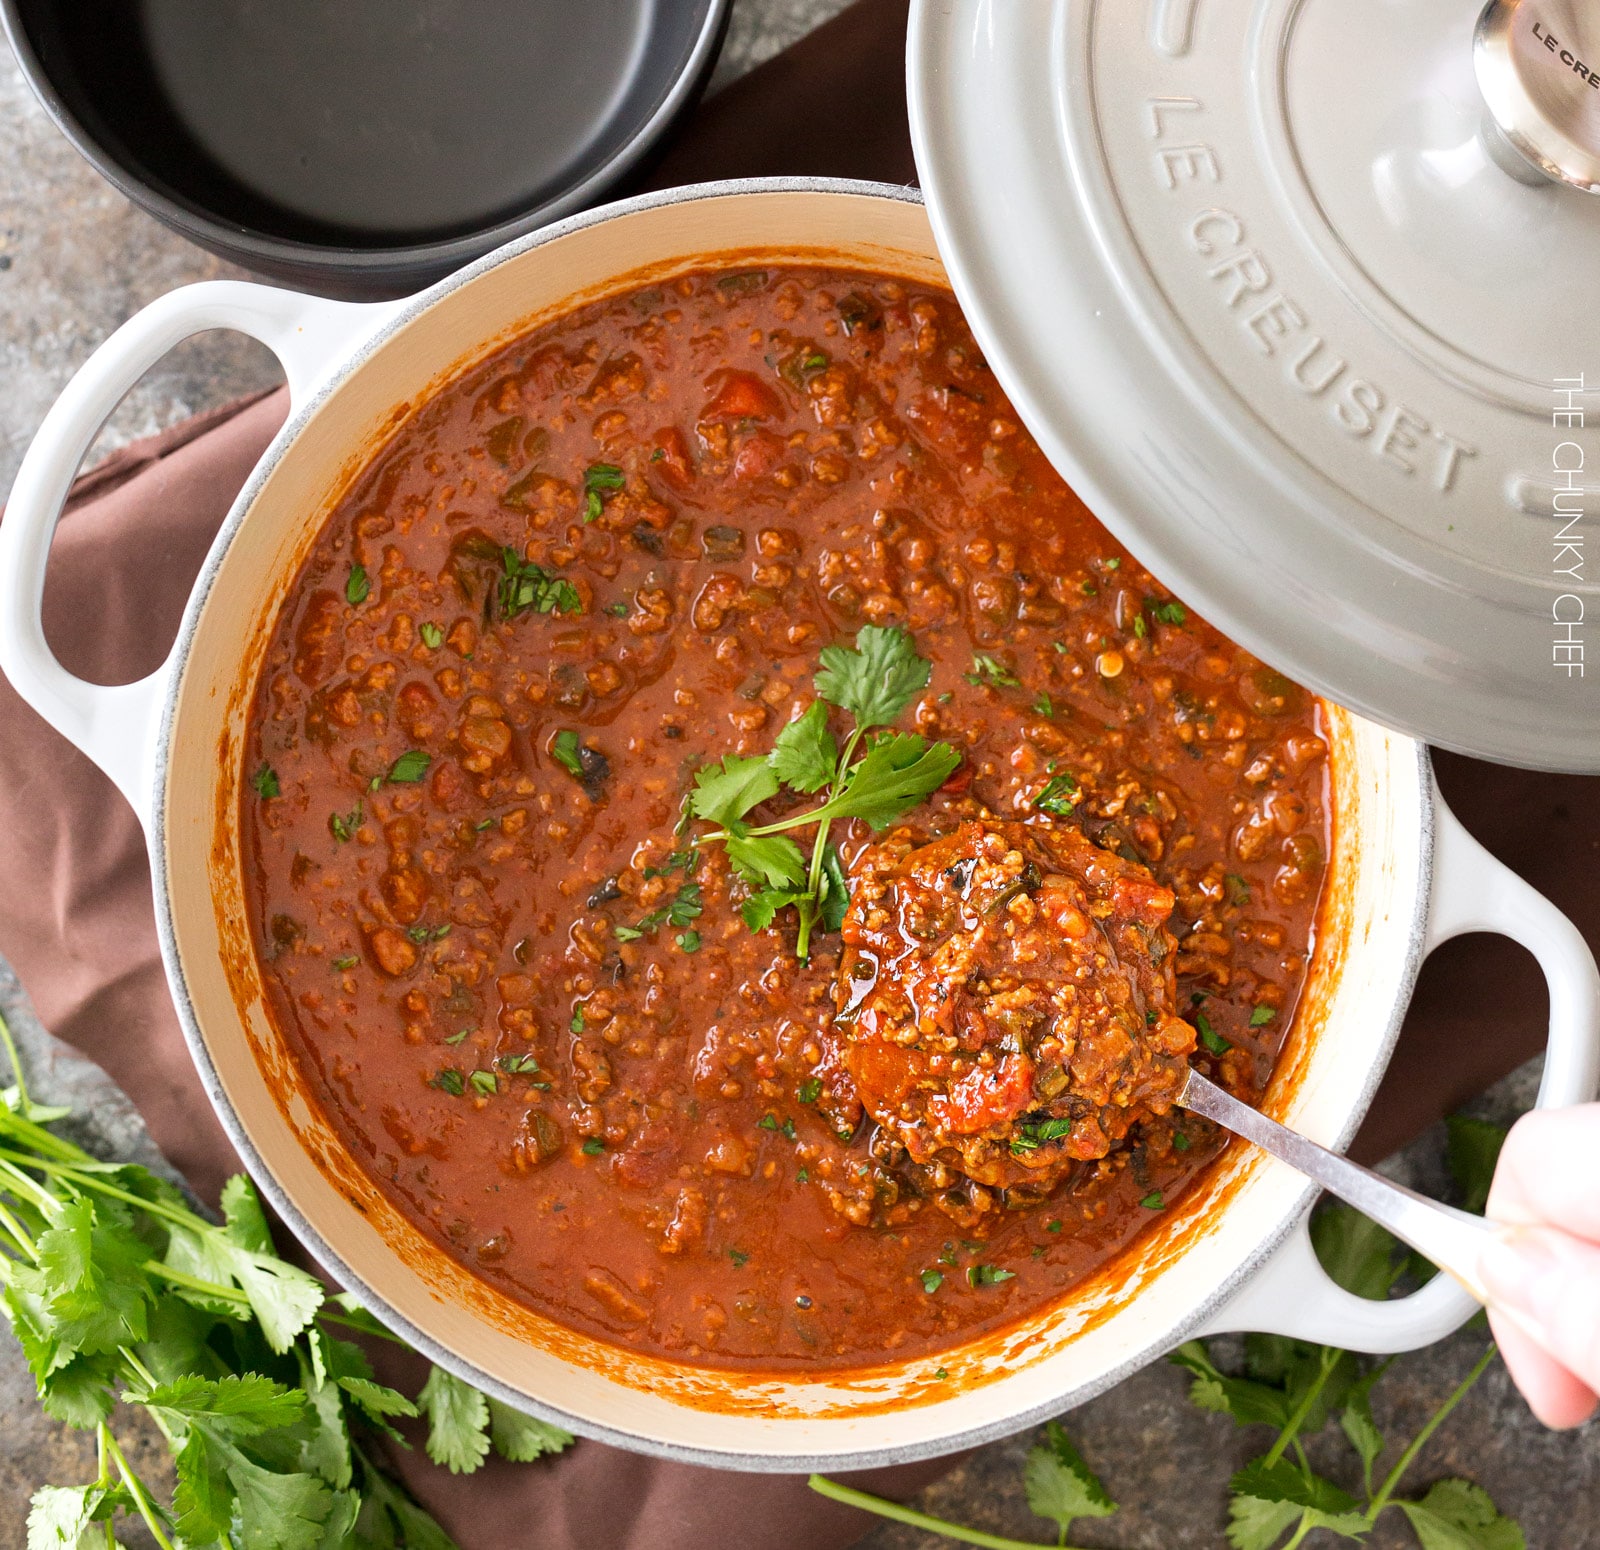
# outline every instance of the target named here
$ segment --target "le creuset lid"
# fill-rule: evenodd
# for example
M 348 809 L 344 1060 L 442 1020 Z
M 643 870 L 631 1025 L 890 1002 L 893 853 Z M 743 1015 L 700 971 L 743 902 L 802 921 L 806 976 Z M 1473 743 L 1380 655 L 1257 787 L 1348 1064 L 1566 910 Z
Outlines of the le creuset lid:
M 915 155 L 942 254 L 980 342 L 1031 431 L 1100 517 L 1165 581 L 1262 658 L 1345 704 L 1440 745 L 1519 765 L 1600 772 L 1600 557 L 1589 554 L 1600 511 L 1600 19 L 1586 0 L 1437 0 L 915 0 L 907 62 Z

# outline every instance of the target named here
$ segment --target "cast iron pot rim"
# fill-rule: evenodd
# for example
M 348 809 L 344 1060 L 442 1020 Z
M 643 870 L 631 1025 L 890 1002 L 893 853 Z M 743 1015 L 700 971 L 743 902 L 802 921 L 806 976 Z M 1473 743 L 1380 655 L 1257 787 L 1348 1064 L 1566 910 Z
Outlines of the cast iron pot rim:
M 267 272 L 293 271 L 308 278 L 319 272 L 336 281 L 380 282 L 389 277 L 397 281 L 486 257 L 548 223 L 579 212 L 637 167 L 702 91 L 721 49 L 734 0 L 708 0 L 705 19 L 691 54 L 663 100 L 616 152 L 579 182 L 535 208 L 494 225 L 451 237 L 390 247 L 344 247 L 275 237 L 225 220 L 147 180 L 115 158 L 68 107 L 29 39 L 20 11 L 21 0 L 0 0 L 0 21 L 27 84 L 56 127 L 84 159 L 128 200 L 202 248 Z
M 523 1393 L 461 1358 L 396 1312 L 379 1292 L 357 1275 L 289 1198 L 245 1131 L 211 1060 L 183 974 L 171 908 L 165 839 L 168 762 L 185 669 L 207 596 L 235 535 L 280 458 L 335 391 L 398 331 L 433 304 L 501 264 L 576 231 L 640 211 L 732 195 L 803 193 L 848 194 L 922 204 L 920 190 L 869 181 L 793 177 L 734 180 L 691 185 L 616 201 L 542 228 L 479 259 L 415 296 L 333 370 L 282 427 L 250 475 L 218 532 L 191 593 L 175 642 L 157 742 L 149 840 L 155 913 L 162 957 L 185 1039 L 208 1097 L 230 1141 L 280 1217 L 326 1270 L 371 1312 L 432 1362 L 519 1411 L 596 1441 L 675 1462 L 755 1473 L 799 1473 L 876 1468 L 950 1454 L 1026 1430 L 1100 1395 L 1196 1333 L 1287 1240 L 1320 1190 L 1306 1181 L 1283 1219 L 1219 1288 L 1176 1327 L 1138 1349 L 1119 1365 L 1062 1397 L 944 1437 L 835 1454 L 742 1454 L 650 1439 L 578 1418 Z M 1435 855 L 1436 805 L 1427 746 L 1414 742 L 1419 778 L 1417 903 L 1409 929 L 1405 960 L 1377 1055 L 1331 1148 L 1342 1152 L 1353 1139 L 1385 1074 L 1424 956 Z

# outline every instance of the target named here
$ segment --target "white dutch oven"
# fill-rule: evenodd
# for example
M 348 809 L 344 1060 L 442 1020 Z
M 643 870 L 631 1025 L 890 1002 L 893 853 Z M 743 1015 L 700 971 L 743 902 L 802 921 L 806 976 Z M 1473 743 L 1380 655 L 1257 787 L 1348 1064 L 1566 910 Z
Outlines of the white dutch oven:
M 445 379 L 578 302 L 737 254 L 739 263 L 809 261 L 858 266 L 943 284 L 928 221 L 912 194 L 876 185 L 780 181 L 708 186 L 618 203 L 517 242 L 406 303 L 356 307 L 236 282 L 193 285 L 152 304 L 111 337 L 69 383 L 29 450 L 0 530 L 0 664 L 25 700 L 108 773 L 140 814 L 148 836 L 163 957 L 192 1054 L 227 1132 L 273 1204 L 317 1257 L 391 1327 L 441 1364 L 507 1401 L 593 1437 L 693 1461 L 761 1471 L 853 1467 L 931 1455 L 1004 1434 L 1091 1396 L 1193 1334 L 1260 1329 L 1371 1351 L 1403 1350 L 1440 1338 L 1474 1307 L 1446 1277 L 1397 1302 L 1368 1303 L 1340 1291 L 1317 1266 L 1304 1225 L 1312 1191 L 1296 1174 L 1238 1145 L 1155 1231 L 1067 1301 L 1010 1330 L 932 1357 L 849 1374 L 767 1380 L 683 1367 L 623 1351 L 545 1322 L 447 1260 L 398 1214 L 304 1097 L 269 1018 L 247 931 L 235 818 L 245 716 L 261 650 L 280 602 L 323 519 L 376 447 Z M 1328 711 L 1337 817 L 1326 914 L 1303 1005 L 1265 1106 L 1278 1118 L 1334 1148 L 1349 1143 L 1383 1074 L 1421 959 L 1438 943 L 1465 930 L 1499 931 L 1525 944 L 1544 966 L 1552 1003 L 1542 1103 L 1590 1098 L 1600 1069 L 1600 991 L 1594 961 L 1572 924 L 1467 836 L 1439 800 L 1422 745 L 1338 710 Z M 293 412 L 234 505 L 201 572 L 170 658 L 148 679 L 112 689 L 75 680 L 53 659 L 40 630 L 40 603 L 51 536 L 75 469 L 108 411 L 145 370 L 180 338 L 218 326 L 246 331 L 275 350 L 289 379 Z

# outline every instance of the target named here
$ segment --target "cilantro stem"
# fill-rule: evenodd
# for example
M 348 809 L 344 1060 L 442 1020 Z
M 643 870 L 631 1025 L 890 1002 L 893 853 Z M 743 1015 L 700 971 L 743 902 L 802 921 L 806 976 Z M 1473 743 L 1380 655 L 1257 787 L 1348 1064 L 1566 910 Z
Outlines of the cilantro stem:
M 150 1533 L 162 1550 L 174 1550 L 171 1540 L 167 1536 L 158 1520 L 156 1510 L 146 1491 L 143 1483 L 127 1461 L 118 1443 L 106 1424 L 102 1421 L 100 1428 L 111 1456 Z
M 154 1376 L 132 1350 L 125 1346 L 120 1346 L 119 1353 L 146 1386 L 146 1391 L 150 1392 L 159 1386 Z
M 144 1386 L 145 1394 L 153 1392 L 159 1385 L 158 1380 L 128 1346 L 118 1346 L 118 1353 Z M 146 1401 L 141 1401 L 148 1414 L 170 1446 L 176 1449 L 178 1443 L 172 1428 L 164 1417 Z
M 1309 1513 L 1303 1512 L 1298 1525 L 1293 1535 L 1284 1545 L 1283 1550 L 1295 1550 L 1307 1536 L 1313 1526 Z
M 1288 1419 L 1273 1446 L 1265 1456 L 1264 1463 L 1269 1468 L 1278 1462 L 1290 1443 L 1297 1440 L 1299 1431 L 1324 1388 L 1342 1353 L 1337 1348 L 1323 1347 L 1319 1358 L 1320 1371 Z
M 20 1111 L 25 1116 L 30 1114 L 32 1107 L 18 1051 L 6 1019 L 0 1014 L 0 1042 L 9 1061 L 15 1085 L 17 1089 Z
M 103 1166 L 81 1149 L 57 1136 L 29 1117 L 0 1104 L 0 1133 L 10 1133 L 14 1139 L 36 1151 L 63 1161 L 74 1161 L 87 1165 Z M 23 1094 L 19 1083 L 19 1102 L 23 1100 Z M 0 1019 L 0 1029 L 5 1026 Z
M 35 1180 L 30 1177 L 7 1158 L 7 1154 L 0 1152 L 0 1177 L 10 1178 L 12 1191 L 19 1194 L 48 1219 L 52 1218 L 53 1211 L 60 1209 L 61 1203 Z M 32 1159 L 23 1159 L 31 1163 Z
M 111 1184 L 80 1166 L 35 1158 L 0 1148 L 0 1165 L 26 1179 L 14 1165 L 19 1163 L 47 1174 L 66 1177 L 77 1187 L 92 1189 L 145 1212 L 194 1231 L 216 1232 L 216 1226 L 185 1208 L 171 1206 L 161 1201 L 140 1196 Z M 46 1191 L 44 1198 L 58 1204 Z M 27 1180 L 36 1189 L 33 1181 Z
M 1440 1406 L 1403 1452 L 1369 1504 L 1366 1515 L 1369 1522 L 1374 1522 L 1387 1506 L 1401 1479 L 1434 1433 L 1486 1370 L 1497 1353 L 1497 1346 L 1491 1343 L 1469 1373 Z
M 812 1474 L 807 1481 L 811 1489 L 832 1500 L 960 1542 L 982 1547 L 986 1550 L 1058 1550 L 1039 1541 L 1025 1541 L 960 1526 L 842 1484 L 818 1474 Z
M 832 819 L 824 816 L 819 821 L 808 873 L 809 901 L 799 910 L 800 922 L 795 954 L 803 962 L 809 962 L 809 937 L 816 918 L 818 899 L 822 885 L 828 834 Z M 865 730 L 859 723 L 852 730 L 838 761 L 827 801 L 816 811 L 823 814 L 843 789 L 846 772 Z
M 37 1251 L 34 1241 L 21 1224 L 7 1207 L 0 1205 L 0 1223 L 16 1242 L 19 1249 L 31 1259 L 37 1259 Z
M 329 1311 L 325 1305 L 315 1316 L 317 1322 L 330 1322 L 368 1336 L 380 1338 L 409 1349 L 409 1342 L 378 1324 L 363 1322 Z
M 97 1425 L 96 1436 L 98 1472 L 96 1484 L 103 1490 L 112 1485 L 112 1468 L 106 1444 L 106 1424 L 102 1422 Z M 108 1515 L 102 1526 L 106 1550 L 117 1550 L 112 1516 Z
M 152 1259 L 145 1264 L 145 1269 L 173 1285 L 236 1304 L 242 1308 L 249 1308 L 249 1298 L 243 1291 L 199 1278 L 178 1270 L 158 1260 Z

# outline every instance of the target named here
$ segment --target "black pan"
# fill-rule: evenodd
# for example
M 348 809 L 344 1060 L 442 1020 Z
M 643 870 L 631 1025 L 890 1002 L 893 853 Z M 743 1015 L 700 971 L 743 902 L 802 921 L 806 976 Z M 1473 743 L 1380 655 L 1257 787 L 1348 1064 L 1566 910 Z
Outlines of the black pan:
M 0 0 L 0 14 L 30 84 L 60 128 L 91 163 L 134 202 L 209 251 L 273 278 L 333 296 L 376 297 L 413 291 L 525 231 L 597 201 L 644 161 L 670 126 L 695 102 L 717 56 L 731 0 Z

